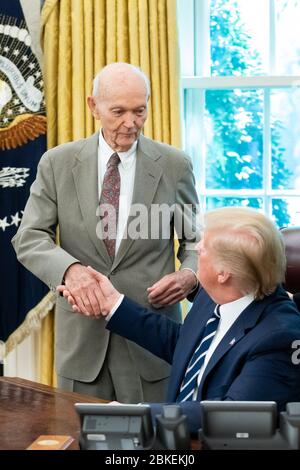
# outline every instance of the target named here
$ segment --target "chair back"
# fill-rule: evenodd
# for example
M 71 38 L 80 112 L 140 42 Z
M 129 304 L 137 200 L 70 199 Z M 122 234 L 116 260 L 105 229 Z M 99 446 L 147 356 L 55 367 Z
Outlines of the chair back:
M 290 292 L 294 294 L 295 293 L 300 292 L 300 227 L 289 227 L 281 229 L 281 234 L 282 232 L 284 242 L 287 261 L 287 266 L 285 284 L 285 289 Z

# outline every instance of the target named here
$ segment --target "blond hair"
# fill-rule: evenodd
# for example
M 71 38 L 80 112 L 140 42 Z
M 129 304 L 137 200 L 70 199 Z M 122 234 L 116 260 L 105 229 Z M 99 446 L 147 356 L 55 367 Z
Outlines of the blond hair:
M 206 241 L 213 254 L 217 267 L 229 271 L 233 279 L 244 294 L 253 293 L 256 299 L 260 299 L 274 291 L 277 285 L 284 281 L 286 266 L 285 250 L 281 234 L 270 219 L 256 210 L 243 207 L 225 207 L 204 213 L 204 230 L 210 234 Z

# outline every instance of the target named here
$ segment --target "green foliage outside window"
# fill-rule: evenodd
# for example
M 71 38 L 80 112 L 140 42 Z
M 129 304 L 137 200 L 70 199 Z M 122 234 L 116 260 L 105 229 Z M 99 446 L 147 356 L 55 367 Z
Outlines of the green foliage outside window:
M 215 189 L 262 189 L 263 185 L 263 94 L 262 90 L 206 90 L 206 121 L 211 129 L 212 138 L 207 149 L 207 170 L 206 179 L 208 188 Z M 211 21 L 210 26 L 211 48 L 211 70 L 213 76 L 252 75 L 261 75 L 261 62 L 258 52 L 251 47 L 251 42 L 242 22 L 236 0 L 211 0 Z M 285 150 L 280 143 L 280 132 L 281 124 L 280 120 L 271 121 L 273 178 L 272 188 L 280 188 L 286 186 L 291 174 L 286 165 L 284 154 Z M 290 221 L 286 200 L 279 199 L 273 209 L 273 215 L 278 226 L 287 225 Z M 240 198 L 214 198 L 216 205 L 240 205 Z M 259 207 L 259 199 L 250 197 L 244 204 L 253 207 Z

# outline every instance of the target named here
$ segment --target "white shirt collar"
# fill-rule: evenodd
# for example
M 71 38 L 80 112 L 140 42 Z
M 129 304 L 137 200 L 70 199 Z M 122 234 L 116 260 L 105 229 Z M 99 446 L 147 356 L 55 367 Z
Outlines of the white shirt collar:
M 220 305 L 219 311 L 220 313 L 221 321 L 224 326 L 228 324 L 232 325 L 239 316 L 254 300 L 254 294 L 250 294 L 231 302 Z
M 124 152 L 117 152 L 120 158 L 120 163 L 124 168 L 125 169 L 130 169 L 134 162 L 136 155 L 137 145 L 137 141 L 135 141 L 128 151 Z M 102 128 L 99 133 L 99 147 L 101 158 L 103 158 L 105 162 L 105 166 L 106 166 L 108 161 L 111 156 L 115 152 L 108 144 L 105 140 L 102 133 Z

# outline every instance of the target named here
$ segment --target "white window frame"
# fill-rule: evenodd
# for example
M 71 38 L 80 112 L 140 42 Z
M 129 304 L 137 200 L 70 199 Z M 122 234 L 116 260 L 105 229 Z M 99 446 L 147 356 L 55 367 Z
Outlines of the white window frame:
M 185 143 L 185 134 L 183 112 L 184 94 L 186 89 L 196 89 L 200 91 L 200 100 L 196 103 L 189 103 L 195 105 L 199 111 L 199 135 L 197 145 L 199 149 L 199 162 L 194 162 L 198 191 L 201 204 L 204 210 L 206 209 L 206 197 L 254 197 L 261 198 L 263 202 L 263 210 L 268 216 L 272 216 L 272 198 L 300 197 L 300 190 L 271 190 L 271 174 L 270 101 L 271 89 L 292 89 L 300 86 L 300 76 L 282 76 L 276 75 L 276 63 L 275 0 L 262 0 L 269 2 L 270 27 L 269 32 L 269 75 L 261 76 L 241 76 L 211 77 L 208 66 L 210 62 L 209 51 L 209 40 L 210 0 L 177 0 L 177 5 L 180 18 L 180 23 L 184 27 L 179 29 L 180 44 L 183 51 L 191 49 L 194 57 L 194 64 L 186 63 L 184 53 L 181 57 L 184 74 L 181 79 L 182 126 L 183 138 Z M 263 188 L 259 190 L 214 190 L 206 188 L 206 178 L 205 145 L 204 132 L 200 132 L 204 127 L 205 90 L 211 89 L 262 89 L 264 93 L 263 153 Z M 187 34 L 182 33 L 187 30 Z M 182 13 L 184 7 L 184 16 Z

